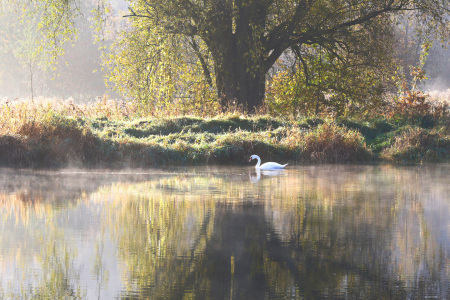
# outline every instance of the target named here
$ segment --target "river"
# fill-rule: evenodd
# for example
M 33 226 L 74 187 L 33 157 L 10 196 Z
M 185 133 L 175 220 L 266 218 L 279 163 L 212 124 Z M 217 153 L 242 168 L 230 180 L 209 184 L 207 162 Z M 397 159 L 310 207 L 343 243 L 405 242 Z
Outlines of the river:
M 183 167 L 153 170 L 67 170 L 49 171 L 0 169 L 0 299 L 55 299 L 62 298 L 93 299 L 133 298 L 152 299 L 304 299 L 319 298 L 342 299 L 450 299 L 450 164 L 417 166 L 349 165 L 289 166 L 285 171 L 257 172 L 251 166 Z

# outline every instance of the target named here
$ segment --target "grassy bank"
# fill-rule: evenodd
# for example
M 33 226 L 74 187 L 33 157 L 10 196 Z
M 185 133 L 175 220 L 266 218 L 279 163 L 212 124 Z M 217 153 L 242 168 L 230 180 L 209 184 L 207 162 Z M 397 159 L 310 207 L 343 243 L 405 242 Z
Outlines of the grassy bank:
M 2 106 L 0 125 L 0 165 L 18 167 L 154 167 L 172 165 L 231 164 L 247 164 L 250 154 L 259 154 L 264 161 L 273 160 L 281 162 L 320 163 L 388 161 L 398 163 L 416 163 L 432 161 L 447 161 L 450 156 L 449 119 L 445 117 L 429 120 L 401 118 L 380 118 L 367 120 L 312 118 L 281 119 L 265 115 L 247 116 L 236 113 L 223 114 L 209 118 L 187 116 L 165 117 L 143 117 L 136 113 L 130 103 L 104 102 L 89 106 L 78 106 L 68 102 L 43 101 L 39 103 L 7 103 Z

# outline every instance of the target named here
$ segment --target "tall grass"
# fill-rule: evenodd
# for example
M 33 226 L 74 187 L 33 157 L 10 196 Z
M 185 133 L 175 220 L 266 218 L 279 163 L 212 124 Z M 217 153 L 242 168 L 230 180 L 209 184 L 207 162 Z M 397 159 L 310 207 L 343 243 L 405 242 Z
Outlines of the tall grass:
M 319 162 L 347 162 L 366 161 L 371 159 L 371 153 L 366 147 L 364 137 L 356 130 L 349 129 L 345 127 L 341 127 L 334 123 L 325 123 L 320 125 L 315 129 L 305 134 L 303 138 L 304 144 L 303 156 L 308 160 Z
M 263 160 L 291 161 L 311 163 L 363 162 L 381 159 L 395 162 L 439 160 L 448 159 L 448 154 L 444 151 L 448 144 L 448 134 L 445 129 L 446 118 L 440 117 L 434 129 L 421 129 L 422 135 L 404 129 L 405 125 L 392 118 L 378 119 L 372 121 L 347 119 L 338 121 L 330 119 L 301 117 L 288 119 L 274 117 L 262 113 L 252 116 L 247 116 L 237 109 L 207 117 L 182 115 L 162 116 L 157 117 L 146 113 L 132 103 L 114 101 L 105 99 L 89 105 L 77 105 L 70 101 L 40 99 L 34 102 L 20 101 L 7 102 L 0 107 L 0 165 L 26 167 L 146 167 L 170 165 L 213 164 L 248 164 L 248 157 L 252 154 L 259 154 Z M 414 135 L 420 135 L 417 153 L 428 152 L 424 155 L 401 155 L 413 142 Z
M 450 139 L 448 136 L 444 137 L 435 131 L 431 131 L 421 128 L 408 126 L 395 137 L 393 144 L 382 151 L 382 157 L 389 161 L 407 163 L 421 163 L 425 161 L 432 162 L 447 160 L 450 158 Z

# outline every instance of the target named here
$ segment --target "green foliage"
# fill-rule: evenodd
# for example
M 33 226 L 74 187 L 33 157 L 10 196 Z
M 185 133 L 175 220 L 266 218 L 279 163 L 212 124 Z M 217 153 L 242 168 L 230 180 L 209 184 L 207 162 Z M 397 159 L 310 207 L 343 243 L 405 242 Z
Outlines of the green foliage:
M 196 59 L 208 83 L 215 81 L 215 90 L 222 106 L 234 101 L 246 111 L 253 112 L 263 103 L 265 91 L 265 78 L 272 66 L 283 56 L 295 58 L 294 62 L 281 66 L 282 74 L 275 74 L 275 81 L 269 89 L 268 108 L 281 114 L 316 113 L 331 110 L 337 115 L 359 112 L 366 113 L 381 102 L 381 95 L 393 71 L 392 38 L 396 20 L 390 14 L 399 14 L 404 11 L 415 11 L 424 24 L 442 24 L 442 17 L 449 14 L 437 0 L 422 0 L 405 2 L 367 1 L 357 1 L 349 5 L 347 1 L 220 1 L 199 1 L 189 2 L 150 0 L 137 0 L 132 3 L 129 16 L 133 18 L 131 27 L 145 30 L 142 34 L 133 30 L 137 42 L 142 45 L 154 45 L 149 41 L 158 40 L 164 49 L 181 49 L 187 52 L 189 57 Z M 154 96 L 157 103 L 174 97 L 174 91 L 183 92 L 186 87 L 173 90 L 174 69 L 159 68 L 160 74 L 148 72 L 157 70 L 141 70 L 146 77 L 146 85 L 152 89 L 151 77 L 160 82 L 165 78 L 163 94 Z M 137 54 L 148 53 L 147 57 L 153 66 L 156 60 L 166 66 L 171 63 L 179 64 L 178 57 L 174 52 L 164 57 L 158 47 L 145 51 L 140 46 L 131 52 Z M 163 88 L 157 82 L 155 92 Z M 292 73 L 285 73 L 285 69 L 293 68 Z M 274 73 L 280 69 L 277 65 Z
M 387 1 L 353 1 L 350 6 L 348 1 L 303 1 L 298 0 L 254 1 L 219 1 L 135 0 L 129 2 L 128 22 L 117 24 L 119 32 L 104 30 L 114 20 L 107 0 L 96 0 L 93 11 L 98 40 L 113 42 L 109 53 L 103 43 L 105 65 L 109 68 L 109 79 L 117 90 L 128 99 L 136 99 L 143 115 L 185 114 L 210 115 L 232 104 L 247 112 L 255 113 L 264 104 L 267 74 L 271 77 L 267 91 L 266 107 L 269 112 L 284 115 L 331 113 L 335 116 L 359 114 L 366 114 L 383 103 L 381 95 L 388 87 L 392 79 L 394 55 L 393 39 L 396 17 L 404 12 L 413 12 L 417 20 L 416 30 L 441 33 L 442 38 L 449 35 L 445 30 L 448 11 L 439 0 Z M 77 34 L 76 19 L 82 12 L 80 0 L 57 0 L 17 1 L 11 0 L 22 12 L 23 20 L 32 19 L 43 46 L 30 47 L 46 52 L 52 60 L 64 53 L 64 44 L 74 39 Z M 22 51 L 26 57 L 31 57 L 28 52 Z M 28 45 L 35 45 L 29 39 Z
M 54 63 L 58 57 L 64 54 L 64 45 L 75 37 L 78 33 L 74 21 L 80 12 L 76 1 L 60 0 L 52 1 L 40 0 L 38 1 L 24 1 L 16 2 L 16 6 L 14 10 L 18 16 L 18 20 L 22 23 L 26 23 L 25 38 L 23 42 L 27 43 L 25 48 L 31 48 L 31 52 L 35 55 L 41 54 L 45 54 L 48 60 L 47 64 Z
M 0 13 L 0 64 L 0 84 L 1 94 L 12 99 L 19 97 L 36 98 L 40 96 L 46 96 L 71 97 L 76 99 L 87 98 L 91 100 L 105 92 L 106 88 L 101 72 L 94 72 L 101 69 L 100 59 L 100 52 L 97 45 L 93 44 L 93 37 L 94 15 L 90 11 L 93 4 L 85 1 L 71 4 L 73 11 L 65 11 L 54 12 L 52 6 L 57 5 L 57 1 L 48 2 L 44 1 L 18 1 L 3 7 L 3 13 Z M 59 22 L 55 20 L 70 18 L 71 25 Z M 58 25 L 66 28 L 66 32 L 54 27 Z M 72 14 L 72 16 L 58 16 L 57 14 Z M 51 25 L 45 22 L 59 23 Z
M 118 91 L 125 96 L 138 100 L 141 105 L 141 109 L 153 115 L 170 113 L 175 114 L 195 113 L 201 115 L 206 115 L 218 110 L 218 102 L 214 99 L 215 92 L 212 80 L 208 83 L 202 73 L 202 67 L 194 54 L 187 50 L 194 42 L 198 47 L 199 51 L 203 52 L 204 44 L 194 38 L 187 38 L 167 33 L 160 25 L 142 18 L 137 18 L 128 23 L 128 30 L 123 31 L 119 39 L 115 42 L 107 59 L 110 72 L 110 79 Z M 206 63 L 212 63 L 206 58 Z M 133 9 L 138 9 L 137 4 Z
M 395 138 L 393 144 L 382 151 L 382 157 L 395 162 L 408 163 L 437 162 L 448 160 L 450 157 L 450 140 L 448 136 L 444 137 L 435 132 L 426 129 L 408 126 L 404 129 Z
M 4 80 L 9 81 L 16 70 L 10 70 L 11 68 L 22 69 L 28 83 L 30 94 L 30 98 L 34 98 L 36 93 L 37 79 L 49 69 L 51 65 L 55 63 L 56 59 L 52 51 L 53 50 L 45 36 L 39 29 L 41 21 L 37 11 L 43 8 L 37 3 L 23 3 L 17 7 L 11 4 L 4 8 L 3 12 L 0 16 L 0 33 L 2 36 L 2 41 L 0 44 L 0 52 L 5 59 L 0 59 L 0 66 L 4 69 L 6 74 L 0 74 L 0 81 Z M 24 78 L 13 78 L 18 81 Z M 13 64 L 14 61 L 18 61 L 16 65 Z
M 342 49 L 328 49 L 319 45 L 305 46 L 295 51 L 295 60 L 287 59 L 279 63 L 278 70 L 270 80 L 267 88 L 266 105 L 269 111 L 279 114 L 299 115 L 316 115 L 320 113 L 326 115 L 342 116 L 361 115 L 367 114 L 376 107 L 383 104 L 383 96 L 390 81 L 385 79 L 394 75 L 394 70 L 392 63 L 391 51 L 392 41 L 387 33 L 383 33 L 381 28 L 375 37 L 364 40 L 356 38 L 350 42 L 366 45 L 364 47 L 352 45 L 353 50 L 347 53 Z
M 247 116 L 234 113 L 221 114 L 207 118 L 191 116 L 143 117 L 134 107 L 120 102 L 103 101 L 91 106 L 80 106 L 70 103 L 64 106 L 58 101 L 46 103 L 8 103 L 0 107 L 0 164 L 11 166 L 41 166 L 126 167 L 227 163 L 225 164 L 245 163 L 251 154 L 260 154 L 266 160 L 312 162 L 344 162 L 382 160 L 392 160 L 395 152 L 385 149 L 398 149 L 402 146 L 393 146 L 397 140 L 413 122 L 405 119 L 401 122 L 394 118 L 382 117 L 364 119 L 343 117 L 334 120 L 317 117 L 300 117 L 295 119 L 277 118 L 266 115 Z M 440 146 L 426 142 L 420 149 L 432 150 L 437 156 L 425 155 L 423 160 L 445 160 L 447 156 L 441 149 L 445 149 L 448 138 L 450 120 L 448 112 L 433 121 L 435 125 L 430 131 L 427 124 L 419 123 L 416 127 L 431 133 Z
M 35 121 L 25 119 L 6 134 L 0 136 L 1 165 L 29 167 L 60 167 L 69 166 L 92 167 L 151 167 L 168 165 L 223 164 L 246 164 L 249 156 L 256 153 L 266 160 L 308 162 L 365 162 L 379 159 L 396 162 L 442 161 L 448 159 L 449 138 L 444 132 L 415 127 L 406 127 L 386 119 L 378 119 L 366 121 L 342 118 L 337 122 L 320 119 L 283 120 L 266 116 L 247 117 L 229 114 L 211 118 L 187 117 L 178 117 L 135 119 L 125 120 L 102 117 L 92 118 L 73 118 L 51 111 Z

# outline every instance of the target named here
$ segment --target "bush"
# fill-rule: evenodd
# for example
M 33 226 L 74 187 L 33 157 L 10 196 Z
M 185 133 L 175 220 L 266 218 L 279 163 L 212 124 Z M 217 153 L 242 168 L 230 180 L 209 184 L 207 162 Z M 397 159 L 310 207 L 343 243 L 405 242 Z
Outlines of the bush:
M 70 164 L 81 165 L 85 165 L 96 162 L 102 161 L 103 154 L 98 153 L 96 144 L 100 141 L 86 128 L 80 128 L 75 120 L 54 115 L 52 118 L 45 121 L 30 121 L 18 126 L 16 134 L 21 138 L 14 140 L 3 137 L 3 141 L 8 142 L 0 151 L 13 162 L 17 160 L 17 156 L 21 158 L 21 165 L 39 167 L 43 166 L 50 167 Z M 16 150 L 12 153 L 7 144 L 15 144 Z
M 395 162 L 408 163 L 413 162 L 417 163 L 426 162 L 436 162 L 445 160 L 450 157 L 450 140 L 441 136 L 440 134 L 421 128 L 407 127 L 400 135 L 396 136 L 393 144 L 389 147 L 383 150 L 381 154 L 383 158 Z
M 364 161 L 371 158 L 371 153 L 367 150 L 364 139 L 360 132 L 336 125 L 335 123 L 325 123 L 318 126 L 316 129 L 309 132 L 304 135 L 303 146 L 303 159 L 307 161 L 318 162 L 349 162 Z

